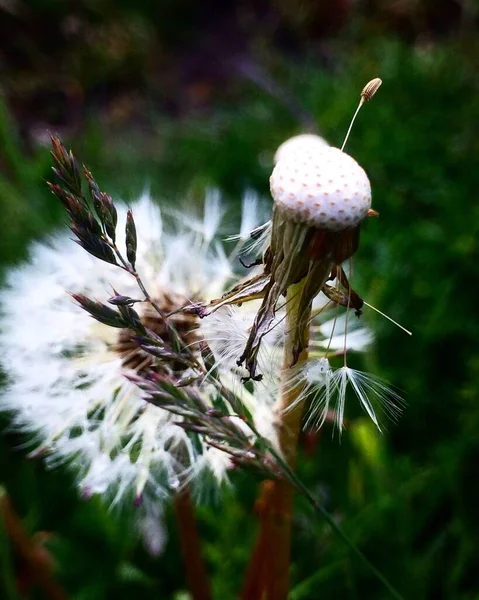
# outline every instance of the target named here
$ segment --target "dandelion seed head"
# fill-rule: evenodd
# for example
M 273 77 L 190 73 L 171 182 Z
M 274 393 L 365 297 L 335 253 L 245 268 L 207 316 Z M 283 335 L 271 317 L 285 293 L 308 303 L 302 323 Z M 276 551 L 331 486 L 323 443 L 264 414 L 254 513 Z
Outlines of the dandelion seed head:
M 369 181 L 365 172 L 353 158 L 336 148 L 327 147 L 317 152 L 298 152 L 287 156 L 276 164 L 270 179 L 271 192 L 277 208 L 293 221 L 307 224 L 313 227 L 336 231 L 355 227 L 365 218 L 371 205 L 371 190 Z
M 292 156 L 298 153 L 304 153 L 313 154 L 324 149 L 329 146 L 328 142 L 320 136 L 313 134 L 302 134 L 291 137 L 280 145 L 275 153 L 274 162 L 276 164 L 281 160 Z
M 122 270 L 93 258 L 71 240 L 71 233 L 65 232 L 32 246 L 28 263 L 10 271 L 0 297 L 1 321 L 0 343 L 2 366 L 9 380 L 0 400 L 0 410 L 11 412 L 12 427 L 27 433 L 32 456 L 42 454 L 50 467 L 65 463 L 71 466 L 77 475 L 79 488 L 85 496 L 100 494 L 115 504 L 134 497 L 141 499 L 142 508 L 151 506 L 168 495 L 176 482 L 193 475 L 195 462 L 202 460 L 206 468 L 214 453 L 203 453 L 176 423 L 180 418 L 145 401 L 142 392 L 129 378 L 132 373 L 151 367 L 151 358 L 136 348 L 128 331 L 111 328 L 94 320 L 73 301 L 67 290 L 100 300 L 108 298 L 114 290 L 136 299 L 140 293 L 133 278 Z M 165 311 L 183 306 L 196 298 L 208 300 L 223 292 L 234 277 L 233 268 L 216 236 L 223 212 L 216 195 L 210 195 L 201 226 L 186 214 L 173 225 L 145 195 L 132 206 L 138 233 L 137 268 L 148 289 Z M 177 312 L 170 318 L 189 347 L 197 343 L 197 318 Z M 164 325 L 145 303 L 135 306 L 147 327 L 166 337 Z M 217 481 L 225 479 L 228 462 L 215 459 L 210 469 Z M 209 404 L 211 391 L 206 385 L 201 391 L 204 403 Z M 118 206 L 119 224 L 125 223 L 126 209 Z

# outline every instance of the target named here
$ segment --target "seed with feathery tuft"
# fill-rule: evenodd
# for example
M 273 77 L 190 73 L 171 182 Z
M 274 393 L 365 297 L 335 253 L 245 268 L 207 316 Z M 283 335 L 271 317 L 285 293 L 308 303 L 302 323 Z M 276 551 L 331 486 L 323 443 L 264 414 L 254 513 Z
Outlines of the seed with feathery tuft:
M 290 155 L 279 161 L 274 169 L 270 179 L 271 192 L 277 208 L 288 218 L 296 222 L 301 222 L 316 228 L 338 231 L 356 227 L 367 215 L 371 205 L 371 190 L 369 181 L 365 172 L 353 158 L 336 148 L 328 147 L 319 152 L 307 150 Z

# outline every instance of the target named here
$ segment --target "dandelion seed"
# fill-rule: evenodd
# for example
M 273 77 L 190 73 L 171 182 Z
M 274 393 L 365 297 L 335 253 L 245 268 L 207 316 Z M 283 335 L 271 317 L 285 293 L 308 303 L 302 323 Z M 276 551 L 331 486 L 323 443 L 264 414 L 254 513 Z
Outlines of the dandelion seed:
M 259 200 L 255 192 L 250 190 L 245 193 L 242 205 L 241 228 L 237 238 L 242 241 L 249 239 L 252 230 L 263 220 L 260 216 L 260 205 Z
M 269 242 L 270 223 L 266 221 L 268 212 L 264 204 L 260 202 L 258 195 L 253 190 L 249 190 L 244 194 L 241 210 L 241 227 L 238 234 L 228 236 L 225 241 L 231 241 L 236 242 L 236 245 L 228 257 L 230 262 L 235 261 L 239 253 L 251 255 L 263 253 Z M 258 223 L 264 223 L 259 226 Z
M 215 189 L 209 189 L 206 195 L 204 211 L 204 216 L 202 232 L 207 243 L 211 242 L 216 235 L 225 212 L 224 206 L 222 208 L 219 190 Z
M 347 390 L 350 387 L 359 401 L 361 406 L 381 432 L 381 426 L 377 415 L 379 411 L 383 412 L 388 418 L 394 421 L 399 417 L 403 405 L 403 401 L 399 393 L 378 377 L 346 366 L 334 370 L 330 368 L 328 359 L 323 358 L 310 365 L 309 361 L 304 365 L 302 374 L 306 385 L 304 396 L 309 394 L 311 398 L 305 423 L 305 427 L 318 429 L 323 425 L 331 409 L 334 410 L 336 426 L 340 433 L 344 426 L 344 420 Z
M 365 102 L 370 101 L 375 94 L 378 90 L 382 83 L 382 80 L 379 78 L 374 78 L 365 85 L 361 92 L 360 97 L 360 101 L 356 110 L 352 118 L 342 146 L 340 151 L 343 151 L 356 118 L 361 108 Z

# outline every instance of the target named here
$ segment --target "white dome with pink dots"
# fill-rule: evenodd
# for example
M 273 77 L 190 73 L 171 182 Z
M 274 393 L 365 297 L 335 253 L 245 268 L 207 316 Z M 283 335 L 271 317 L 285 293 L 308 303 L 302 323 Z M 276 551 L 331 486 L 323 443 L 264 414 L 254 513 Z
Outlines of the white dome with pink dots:
M 352 157 L 336 148 L 325 147 L 315 149 L 309 148 L 286 156 L 278 161 L 270 178 L 271 193 L 277 207 L 288 218 L 297 222 L 303 222 L 313 227 L 337 231 L 357 226 L 366 216 L 371 205 L 371 187 L 366 173 Z
M 299 152 L 320 151 L 330 146 L 324 138 L 314 134 L 299 134 L 288 139 L 279 146 L 274 157 L 274 164 L 277 164 L 281 160 Z

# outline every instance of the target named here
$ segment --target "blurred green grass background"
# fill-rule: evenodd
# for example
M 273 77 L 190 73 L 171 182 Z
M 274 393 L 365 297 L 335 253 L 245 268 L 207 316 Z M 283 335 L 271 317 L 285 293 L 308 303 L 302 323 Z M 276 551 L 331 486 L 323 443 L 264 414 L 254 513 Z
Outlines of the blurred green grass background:
M 43 184 L 51 172 L 47 133 L 58 133 L 113 197 L 130 201 L 147 187 L 161 204 L 187 199 L 199 204 L 208 186 L 219 186 L 234 215 L 247 188 L 268 197 L 268 182 L 275 148 L 292 134 L 314 129 L 334 145 L 340 145 L 364 83 L 379 75 L 384 86 L 358 117 L 346 150 L 369 172 L 378 219 L 366 223 L 355 263 L 355 288 L 370 302 L 413 331 L 411 339 L 384 320 L 368 314 L 378 341 L 361 365 L 402 389 L 407 402 L 403 417 L 382 436 L 358 413 L 340 443 L 325 426 L 313 455 L 302 456 L 300 474 L 364 552 L 408 599 L 479 599 L 477 568 L 479 549 L 479 320 L 477 311 L 479 204 L 477 200 L 479 137 L 477 10 L 474 3 L 434 2 L 401 3 L 359 2 L 318 3 L 250 2 L 225 6 L 215 2 L 80 2 L 76 5 L 45 0 L 11 5 L 19 10 L 0 9 L 2 80 L 0 87 L 0 263 L 3 270 L 24 259 L 31 239 L 39 239 L 65 222 L 63 213 Z M 73 475 L 67 470 L 46 471 L 40 460 L 26 460 L 22 437 L 10 432 L 6 416 L 2 417 L 0 479 L 29 532 L 52 532 L 47 544 L 56 564 L 56 575 L 74 599 L 186 598 L 186 586 L 172 513 L 166 509 L 167 545 L 160 558 L 149 557 L 131 526 L 132 507 L 116 515 L 96 500 L 82 501 L 76 494 Z M 298 497 L 294 528 L 291 599 L 336 598 L 385 599 L 385 592 Z M 232 474 L 233 490 L 198 509 L 215 598 L 237 598 L 256 527 L 253 505 L 258 482 L 245 472 Z M 20 568 L 3 533 L 0 537 L 1 598 L 16 598 L 13 584 Z

